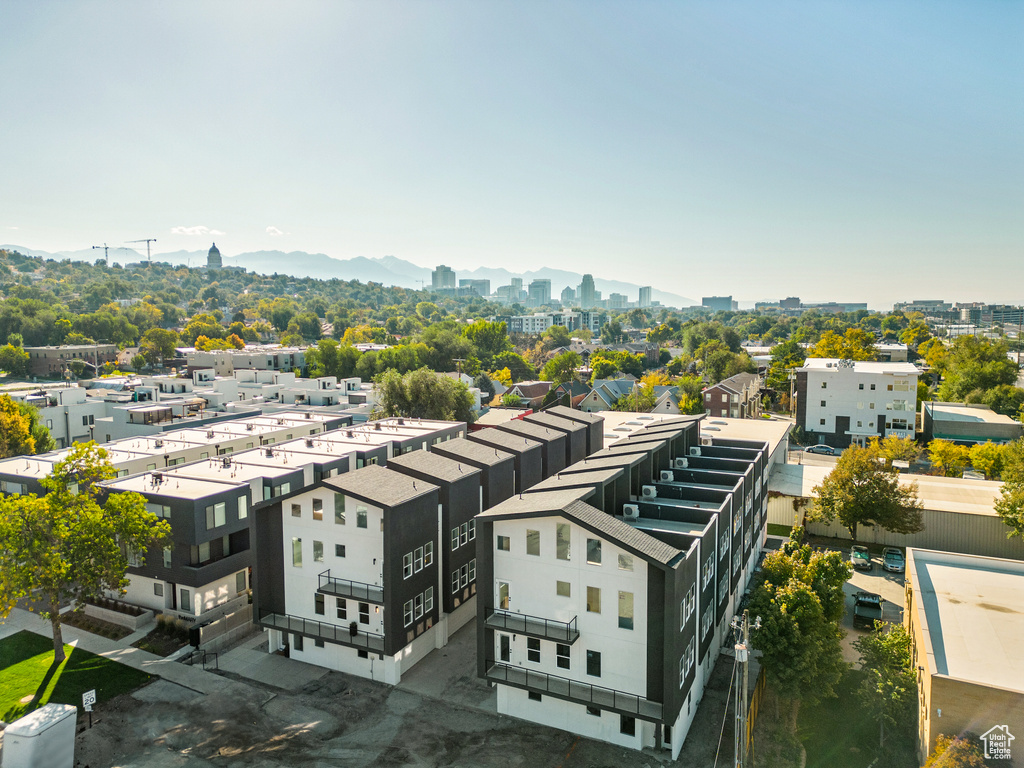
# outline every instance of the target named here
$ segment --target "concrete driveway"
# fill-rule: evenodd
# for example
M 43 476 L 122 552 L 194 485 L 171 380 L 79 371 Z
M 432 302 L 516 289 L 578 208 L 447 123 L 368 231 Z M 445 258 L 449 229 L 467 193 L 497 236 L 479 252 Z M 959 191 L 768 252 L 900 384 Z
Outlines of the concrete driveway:
M 892 623 L 901 623 L 903 618 L 904 596 L 904 574 L 890 573 L 883 570 L 879 556 L 875 555 L 872 560 L 873 566 L 871 571 L 855 571 L 844 587 L 846 598 L 846 609 L 841 624 L 848 635 L 842 640 L 844 659 L 849 662 L 859 664 L 859 656 L 852 643 L 869 632 L 852 626 L 854 598 L 854 594 L 859 591 L 869 591 L 880 595 L 883 601 L 882 606 L 883 620 Z M 840 551 L 848 558 L 851 550 L 847 548 Z

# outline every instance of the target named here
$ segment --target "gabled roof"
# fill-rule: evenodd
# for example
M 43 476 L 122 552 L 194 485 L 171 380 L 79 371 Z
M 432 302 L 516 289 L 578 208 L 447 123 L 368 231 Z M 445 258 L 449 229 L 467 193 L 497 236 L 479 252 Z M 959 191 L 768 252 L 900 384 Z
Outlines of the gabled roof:
M 493 429 L 509 432 L 546 443 L 557 440 L 564 440 L 567 433 L 543 425 L 522 420 L 513 420 L 493 426 Z
M 571 409 L 561 405 L 550 408 L 545 412 L 575 421 L 585 422 L 589 424 L 599 423 L 603 423 L 604 418 L 587 412 Z M 589 392 L 589 388 L 585 391 Z
M 754 385 L 760 386 L 760 378 L 756 374 L 743 372 L 725 379 L 707 388 L 710 389 L 720 388 L 735 394 L 742 394 L 744 390 Z
M 679 558 L 684 555 L 683 551 L 671 546 L 580 500 L 580 494 L 588 494 L 585 489 L 524 494 L 505 501 L 478 516 L 494 520 L 554 516 L 573 520 L 585 528 L 621 546 L 647 561 L 662 567 L 669 567 Z
M 493 446 L 485 445 L 466 438 L 456 438 L 431 447 L 429 451 L 445 454 L 453 454 L 471 461 L 488 466 L 494 466 L 514 459 L 512 454 Z
M 357 470 L 324 480 L 324 485 L 339 492 L 356 497 L 376 506 L 393 507 L 438 490 L 437 486 L 377 465 L 367 465 Z
M 572 433 L 587 429 L 586 425 L 557 415 L 546 412 L 537 412 L 526 416 L 522 419 L 526 423 L 530 423 L 539 425 L 543 427 L 549 427 L 554 430 Z
M 551 383 L 544 381 L 527 381 L 513 384 L 510 388 L 510 392 L 517 394 L 522 397 L 532 399 L 544 396 L 551 389 Z
M 501 449 L 518 454 L 533 449 L 539 449 L 542 444 L 536 440 L 492 427 L 470 432 L 469 439 L 494 445 Z
M 418 450 L 389 459 L 388 466 L 394 466 L 405 467 L 413 471 L 422 473 L 446 482 L 457 482 L 473 475 L 479 475 L 480 470 L 473 466 L 432 452 Z

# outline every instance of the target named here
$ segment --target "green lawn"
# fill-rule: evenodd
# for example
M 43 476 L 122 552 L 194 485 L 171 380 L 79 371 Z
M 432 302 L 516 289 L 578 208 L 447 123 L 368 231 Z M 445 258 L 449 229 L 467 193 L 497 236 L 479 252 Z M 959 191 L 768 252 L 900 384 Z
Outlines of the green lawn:
M 151 679 L 150 675 L 105 658 L 65 645 L 66 660 L 57 666 L 53 666 L 53 644 L 51 639 L 24 630 L 0 641 L 0 720 L 10 722 L 30 711 L 49 702 L 80 705 L 82 692 L 95 689 L 99 703 L 132 690 Z
M 792 530 L 792 526 L 773 523 L 767 523 L 767 534 L 775 536 L 784 536 L 786 537 L 790 536 Z

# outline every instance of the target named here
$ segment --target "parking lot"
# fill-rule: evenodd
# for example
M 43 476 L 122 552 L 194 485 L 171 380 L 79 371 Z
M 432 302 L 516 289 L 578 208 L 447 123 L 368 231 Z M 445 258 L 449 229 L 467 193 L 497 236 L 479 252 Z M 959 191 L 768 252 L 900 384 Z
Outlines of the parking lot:
M 868 632 L 864 629 L 854 628 L 852 623 L 853 613 L 854 594 L 861 590 L 879 594 L 882 598 L 882 620 L 892 623 L 902 623 L 904 600 L 904 573 L 890 573 L 883 570 L 880 555 L 872 555 L 872 571 L 855 571 L 843 589 L 846 595 L 846 611 L 843 617 L 842 625 L 847 634 L 843 641 L 844 657 L 847 661 L 855 663 L 859 661 L 859 656 L 853 646 L 853 642 Z M 850 547 L 840 550 L 847 559 L 850 553 Z

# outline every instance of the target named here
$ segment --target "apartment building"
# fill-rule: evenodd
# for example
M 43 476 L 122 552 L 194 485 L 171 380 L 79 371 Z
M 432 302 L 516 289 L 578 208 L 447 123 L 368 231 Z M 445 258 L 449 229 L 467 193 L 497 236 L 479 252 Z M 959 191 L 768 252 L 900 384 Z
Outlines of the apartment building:
M 478 675 L 498 686 L 498 711 L 630 748 L 668 750 L 676 759 L 741 596 L 754 570 L 766 534 L 767 478 L 770 465 L 783 453 L 787 428 L 738 430 L 740 438 L 717 434 L 727 426 L 710 426 L 700 417 L 660 418 L 636 414 L 615 414 L 628 419 L 607 431 L 616 442 L 478 516 Z
M 95 371 L 104 363 L 115 361 L 118 349 L 116 344 L 92 344 L 90 345 L 75 345 L 24 347 L 24 351 L 29 355 L 28 368 L 28 375 L 49 378 L 61 378 L 70 373 L 72 364 L 78 362 Z
M 916 421 L 918 369 L 911 363 L 890 363 L 810 358 L 796 372 L 796 423 L 803 428 L 811 439 L 838 448 L 844 448 L 852 444 L 864 445 L 873 437 L 915 437 Z
M 739 373 L 705 389 L 703 393 L 705 412 L 709 417 L 756 418 L 761 415 L 761 378 L 755 373 Z

